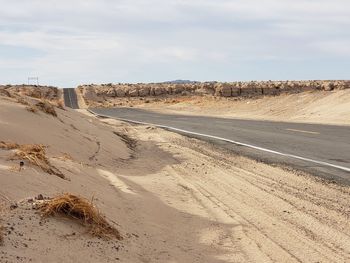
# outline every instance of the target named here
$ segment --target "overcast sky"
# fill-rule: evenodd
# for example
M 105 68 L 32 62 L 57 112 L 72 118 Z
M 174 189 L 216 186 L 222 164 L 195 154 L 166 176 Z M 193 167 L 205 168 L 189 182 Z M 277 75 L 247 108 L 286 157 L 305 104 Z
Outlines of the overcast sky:
M 181 0 L 40 0 L 0 0 L 0 84 L 27 82 L 28 76 L 38 76 L 41 83 L 65 87 L 72 87 L 82 83 L 134 82 L 154 82 L 178 79 L 231 81 L 240 80 L 319 79 L 350 79 L 350 0 Z

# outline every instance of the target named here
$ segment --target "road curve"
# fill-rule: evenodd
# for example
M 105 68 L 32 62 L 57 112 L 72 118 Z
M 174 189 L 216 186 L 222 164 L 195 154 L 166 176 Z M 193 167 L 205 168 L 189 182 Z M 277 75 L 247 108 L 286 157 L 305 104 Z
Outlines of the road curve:
M 64 94 L 64 98 L 65 106 L 74 109 L 79 109 L 77 97 L 76 93 L 74 88 L 64 88 L 63 90 Z
M 263 121 L 231 119 L 211 117 L 203 117 L 183 115 L 162 114 L 138 109 L 124 108 L 103 109 L 91 109 L 96 114 L 104 115 L 115 118 L 157 125 L 189 136 L 203 139 L 213 142 L 237 153 L 268 163 L 273 164 L 286 165 L 319 176 L 345 184 L 350 185 L 350 127 L 343 126 L 295 123 Z

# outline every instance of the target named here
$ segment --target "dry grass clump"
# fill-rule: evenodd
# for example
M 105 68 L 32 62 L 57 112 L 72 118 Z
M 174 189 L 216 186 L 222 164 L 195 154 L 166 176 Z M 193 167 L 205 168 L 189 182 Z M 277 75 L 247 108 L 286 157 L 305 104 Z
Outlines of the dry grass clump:
M 38 102 L 34 104 L 29 103 L 29 102 L 24 99 L 20 97 L 16 100 L 20 103 L 27 106 L 26 109 L 31 112 L 36 113 L 39 111 L 41 111 L 52 116 L 57 117 L 57 112 L 56 114 L 55 106 L 48 101 L 44 100 Z M 59 104 L 57 107 L 60 108 Z
M 27 106 L 26 109 L 31 112 L 36 113 L 38 112 L 38 109 L 33 105 L 29 105 L 31 106 Z
M 57 100 L 55 103 L 57 108 L 62 109 L 60 110 L 65 110 L 64 106 L 64 102 L 61 100 Z
M 43 112 L 47 114 L 49 114 L 55 117 L 57 117 L 57 114 L 53 105 L 47 101 L 43 101 L 45 100 L 41 101 L 35 104 L 35 108 L 36 107 Z
M 93 204 L 92 200 L 90 201 L 82 197 L 67 193 L 65 193 L 43 203 L 38 207 L 41 211 L 43 216 L 47 217 L 50 216 L 63 215 L 73 219 L 79 220 L 83 225 L 89 228 L 89 233 L 95 236 L 108 239 L 113 238 L 120 240 L 122 238 L 118 230 L 109 224 L 105 218 Z
M 4 228 L 1 224 L 0 226 L 0 246 L 2 246 L 4 242 Z
M 16 96 L 16 98 L 17 102 L 21 104 L 26 106 L 30 106 L 30 104 L 27 100 L 22 97 L 18 96 Z
M 11 150 L 19 148 L 19 144 L 15 143 L 9 142 L 0 141 L 0 149 L 9 150 Z
M 41 168 L 45 172 L 55 175 L 65 180 L 65 176 L 55 167 L 51 164 L 46 156 L 46 146 L 37 144 L 26 144 L 20 145 L 15 143 L 0 141 L 0 149 L 11 150 L 15 150 L 14 154 L 12 155 L 10 159 L 15 160 L 27 160 L 32 164 Z
M 3 88 L 0 88 L 0 96 L 3 96 L 11 98 L 12 96 L 10 93 L 10 92 Z
M 134 139 L 130 137 L 126 134 L 120 132 L 114 131 L 113 132 L 114 134 L 120 137 L 122 141 L 126 144 L 129 149 L 134 150 L 137 145 L 137 141 Z

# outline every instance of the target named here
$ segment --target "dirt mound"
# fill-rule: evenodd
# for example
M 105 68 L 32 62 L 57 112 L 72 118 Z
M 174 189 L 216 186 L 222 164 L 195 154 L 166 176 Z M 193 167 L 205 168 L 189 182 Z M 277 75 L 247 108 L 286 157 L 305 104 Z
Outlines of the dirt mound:
M 60 91 L 56 87 L 42 86 L 26 86 L 28 85 L 14 86 L 8 85 L 6 86 L 0 86 L 0 96 L 4 97 L 9 98 L 23 105 L 27 106 L 27 110 L 34 113 L 41 111 L 52 116 L 57 117 L 57 114 L 55 110 L 55 107 L 59 108 L 64 110 L 63 101 L 60 95 Z
M 49 86 L 26 85 L 7 85 L 5 86 L 0 86 L 0 95 L 1 93 L 5 94 L 7 91 L 7 94 L 16 94 L 30 97 L 40 99 L 54 100 L 58 100 L 59 98 L 59 90 L 57 87 Z
M 122 238 L 118 230 L 109 224 L 105 218 L 93 204 L 93 200 L 90 201 L 82 197 L 67 193 L 66 194 L 60 195 L 50 200 L 44 202 L 38 207 L 41 211 L 43 216 L 47 217 L 51 216 L 62 215 L 72 219 L 80 221 L 83 225 L 89 228 L 89 233 L 95 236 L 103 238 L 115 238 L 119 240 Z

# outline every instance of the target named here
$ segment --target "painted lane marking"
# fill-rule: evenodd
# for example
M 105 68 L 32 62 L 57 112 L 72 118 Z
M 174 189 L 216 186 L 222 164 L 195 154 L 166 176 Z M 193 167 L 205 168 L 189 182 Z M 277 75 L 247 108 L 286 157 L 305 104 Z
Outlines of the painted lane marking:
M 145 125 L 150 125 L 168 130 L 194 135 L 223 141 L 238 145 L 243 146 L 257 150 L 282 156 L 296 159 L 313 163 L 320 165 L 339 169 L 350 173 L 350 168 L 329 163 L 312 159 L 291 154 L 284 153 L 277 151 L 257 146 L 228 139 L 216 136 L 189 131 L 169 126 L 162 125 L 149 123 L 145 122 L 131 120 L 108 115 L 100 114 L 94 112 L 88 109 L 88 111 L 97 116 L 101 116 L 102 117 L 115 119 L 131 123 Z
M 315 134 L 321 134 L 319 132 L 307 131 L 303 130 L 291 129 L 286 129 L 284 130 L 298 132 L 302 133 Z

